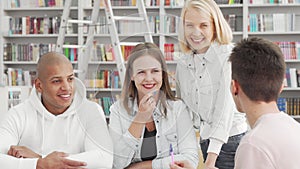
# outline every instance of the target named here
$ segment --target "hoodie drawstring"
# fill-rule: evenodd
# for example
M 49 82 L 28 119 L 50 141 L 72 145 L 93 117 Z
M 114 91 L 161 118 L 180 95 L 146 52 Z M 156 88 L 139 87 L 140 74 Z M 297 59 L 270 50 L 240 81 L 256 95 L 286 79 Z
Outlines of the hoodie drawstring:
M 43 118 L 42 116 L 43 120 L 42 118 L 42 141 L 41 150 L 43 154 L 44 152 L 44 148 L 45 134 L 45 113 L 46 112 L 42 111 Z
M 67 141 L 67 145 L 69 145 L 70 141 L 70 130 L 71 126 L 69 125 L 71 125 L 70 120 L 71 122 L 71 116 L 68 116 L 67 119 L 67 126 L 66 133 Z

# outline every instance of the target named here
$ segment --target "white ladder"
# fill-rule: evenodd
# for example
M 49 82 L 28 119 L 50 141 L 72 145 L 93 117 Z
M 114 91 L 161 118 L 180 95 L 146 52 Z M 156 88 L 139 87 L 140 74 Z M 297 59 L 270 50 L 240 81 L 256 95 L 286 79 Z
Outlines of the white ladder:
M 150 26 L 144 3 L 144 0 L 138 0 L 136 1 L 138 9 L 139 17 L 118 16 L 114 16 L 112 7 L 111 2 L 110 0 L 105 0 L 105 11 L 107 22 L 109 26 L 109 30 L 111 35 L 111 41 L 116 61 L 121 83 L 123 86 L 123 84 L 125 77 L 125 71 L 126 71 L 124 59 L 122 54 L 121 45 L 133 46 L 137 44 L 138 43 L 132 42 L 120 42 L 119 37 L 117 30 L 115 21 L 117 20 L 136 21 L 141 21 L 141 24 L 144 23 L 146 27 L 146 31 L 144 33 L 145 42 L 153 42 Z
M 84 81 L 87 73 L 88 63 L 90 59 L 90 53 L 93 43 L 94 36 L 95 32 L 95 30 L 92 26 L 96 24 L 99 12 L 100 0 L 98 0 L 94 1 L 94 4 L 91 16 L 91 20 L 68 20 L 68 16 L 69 17 L 72 0 L 66 0 L 65 3 L 61 21 L 61 24 L 59 29 L 59 33 L 57 41 L 56 52 L 60 52 L 61 53 L 63 52 L 63 48 L 78 48 L 79 50 L 78 58 L 79 62 L 78 63 L 78 68 L 82 69 L 81 70 L 77 70 L 78 76 L 80 80 Z M 83 25 L 81 24 L 87 24 L 92 25 L 90 28 L 89 26 L 88 35 L 86 41 L 84 45 L 64 45 L 65 35 L 65 30 L 67 27 L 68 22 L 69 23 L 77 23 L 79 27 Z

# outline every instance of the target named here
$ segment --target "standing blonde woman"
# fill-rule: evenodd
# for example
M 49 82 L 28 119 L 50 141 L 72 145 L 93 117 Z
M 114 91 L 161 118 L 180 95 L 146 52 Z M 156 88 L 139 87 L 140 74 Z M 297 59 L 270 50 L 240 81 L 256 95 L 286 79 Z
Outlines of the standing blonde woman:
M 234 158 L 236 150 L 241 139 L 247 130 L 247 124 L 244 115 L 236 110 L 230 91 L 231 73 L 231 64 L 227 61 L 233 47 L 231 44 L 232 36 L 232 32 L 221 11 L 217 5 L 213 0 L 187 0 L 181 14 L 182 22 L 180 26 L 180 30 L 179 37 L 181 50 L 185 55 L 178 63 L 176 72 L 177 82 L 177 93 L 184 101 L 192 111 L 194 125 L 200 132 L 201 139 L 200 143 L 205 163 L 205 168 L 212 168 L 217 167 L 221 169 L 234 169 Z

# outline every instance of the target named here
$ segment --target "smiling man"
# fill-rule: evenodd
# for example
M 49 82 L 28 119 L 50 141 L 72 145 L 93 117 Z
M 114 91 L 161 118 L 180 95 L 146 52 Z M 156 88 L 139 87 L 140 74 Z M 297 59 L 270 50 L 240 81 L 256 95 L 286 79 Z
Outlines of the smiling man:
M 37 67 L 37 71 L 38 75 L 30 96 L 25 102 L 20 104 L 9 110 L 5 119 L 0 126 L 0 166 L 4 168 L 15 168 L 30 169 L 41 168 L 45 169 L 52 168 L 58 169 L 63 168 L 111 168 L 113 159 L 112 148 L 112 144 L 106 124 L 104 114 L 102 109 L 98 104 L 91 102 L 86 99 L 86 91 L 84 85 L 74 76 L 72 64 L 64 55 L 55 52 L 51 52 L 42 56 L 39 60 Z

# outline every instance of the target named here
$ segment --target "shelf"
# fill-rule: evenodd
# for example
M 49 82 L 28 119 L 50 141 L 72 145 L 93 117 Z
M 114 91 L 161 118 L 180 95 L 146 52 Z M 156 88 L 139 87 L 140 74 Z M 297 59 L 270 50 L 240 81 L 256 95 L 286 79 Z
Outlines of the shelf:
M 249 13 L 265 13 L 274 14 L 274 11 L 276 11 L 276 13 L 294 13 L 299 14 L 300 12 L 299 10 L 300 4 L 267 4 L 257 4 L 253 5 L 248 5 Z
M 285 91 L 300 91 L 300 87 L 294 88 L 288 87 L 286 87 L 282 90 Z
M 234 34 L 232 35 L 243 35 L 243 32 L 241 31 L 237 31 L 232 33 Z
M 285 60 L 286 63 L 300 63 L 300 59 L 296 60 Z
M 20 34 L 12 34 L 10 35 L 6 34 L 2 36 L 5 38 L 57 38 L 58 36 L 58 34 L 24 34 L 26 35 Z M 66 34 L 65 37 L 78 37 L 78 34 Z
M 166 63 L 172 65 L 176 65 L 177 63 L 177 61 L 166 61 Z
M 158 35 L 160 36 L 171 37 L 178 37 L 178 33 L 159 33 Z M 233 32 L 233 35 L 243 35 L 243 32 L 239 31 L 235 31 L 237 32 Z
M 292 117 L 296 119 L 300 119 L 300 115 L 289 115 Z
M 115 10 L 138 10 L 137 6 L 112 6 L 112 9 Z M 153 10 L 158 10 L 159 8 L 159 6 L 146 6 L 146 10 L 151 10 L 155 9 Z M 90 11 L 94 8 L 92 7 L 84 7 L 83 10 Z M 106 9 L 103 7 L 98 8 L 103 11 Z
M 37 63 L 37 61 L 4 61 L 3 63 L 6 65 L 36 65 Z M 71 61 L 72 64 L 76 64 L 79 62 L 75 61 Z
M 174 37 L 178 37 L 178 33 L 158 33 L 159 36 Z
M 114 61 L 90 61 L 89 64 L 94 65 L 101 65 L 99 64 L 104 65 L 114 65 L 117 63 Z M 166 61 L 167 64 L 177 64 L 177 62 L 175 61 Z
M 296 3 L 292 4 L 292 3 L 288 4 L 249 4 L 248 7 L 251 8 L 270 8 L 274 7 L 272 8 L 283 7 L 300 7 L 300 4 Z
M 4 61 L 3 63 L 6 65 L 35 65 L 38 63 L 35 61 Z
M 6 8 L 5 7 L 4 12 L 15 12 L 19 11 L 23 12 L 30 11 L 36 11 L 45 12 L 45 10 L 48 11 L 63 11 L 64 8 L 62 7 L 33 7 L 31 8 Z M 78 7 L 72 7 L 69 9 L 74 10 L 78 10 Z
M 182 6 L 165 6 L 164 9 L 167 10 L 180 10 L 184 7 Z
M 139 37 L 143 38 L 145 36 L 142 34 L 135 35 L 131 34 L 119 34 L 119 37 L 136 37 L 134 38 Z M 101 38 L 105 37 L 106 38 L 110 38 L 110 35 L 108 34 L 96 34 L 95 33 L 94 38 Z M 156 37 L 154 36 L 160 36 L 161 34 L 152 33 L 152 36 Z M 87 37 L 87 34 L 82 35 L 85 37 Z
M 114 65 L 117 63 L 114 61 L 90 61 L 89 64 L 94 65 L 100 65 L 98 64 L 107 65 Z
M 267 36 L 282 35 L 300 35 L 300 31 L 296 31 L 284 32 L 273 32 L 269 31 L 267 32 L 248 32 L 248 35 L 258 35 L 262 36 L 266 35 Z
M 108 88 L 87 88 L 86 91 L 91 92 L 98 92 L 96 91 L 103 92 L 121 92 L 122 89 Z
M 14 17 L 21 16 L 61 16 L 63 12 L 63 7 L 39 7 L 35 8 L 12 8 L 4 9 L 4 13 L 5 12 L 7 16 L 16 16 Z M 77 15 L 78 7 L 71 7 L 70 15 Z
M 218 5 L 221 9 L 224 8 L 242 8 L 243 6 L 243 4 L 220 4 Z M 179 9 L 180 10 L 184 7 L 182 6 L 165 6 L 164 9 L 169 9 L 173 10 L 174 9 Z
M 242 8 L 243 6 L 243 4 L 220 4 L 218 5 L 221 9 L 224 8 Z

